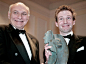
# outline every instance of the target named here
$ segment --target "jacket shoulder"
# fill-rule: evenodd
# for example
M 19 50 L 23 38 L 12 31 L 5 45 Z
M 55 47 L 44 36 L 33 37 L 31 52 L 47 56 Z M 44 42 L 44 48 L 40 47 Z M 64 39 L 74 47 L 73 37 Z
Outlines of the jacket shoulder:
M 8 26 L 9 25 L 0 25 L 0 30 L 5 30 Z
M 81 39 L 86 39 L 86 36 L 77 35 L 78 38 Z
M 32 35 L 28 33 L 27 34 L 31 39 L 32 40 L 36 43 L 38 43 L 38 42 L 37 38 Z

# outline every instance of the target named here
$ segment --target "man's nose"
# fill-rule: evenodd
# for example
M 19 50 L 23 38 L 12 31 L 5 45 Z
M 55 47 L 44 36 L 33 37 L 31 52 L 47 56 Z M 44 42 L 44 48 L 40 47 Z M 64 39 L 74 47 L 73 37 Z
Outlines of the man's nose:
M 64 19 L 64 23 L 67 23 L 67 19 Z
M 22 15 L 20 14 L 18 14 L 18 19 L 22 19 Z

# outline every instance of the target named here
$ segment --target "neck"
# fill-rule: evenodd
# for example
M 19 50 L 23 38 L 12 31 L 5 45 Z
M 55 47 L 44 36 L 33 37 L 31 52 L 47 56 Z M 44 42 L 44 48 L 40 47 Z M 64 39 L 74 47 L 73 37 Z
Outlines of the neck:
M 14 29 L 24 30 L 24 28 L 17 28 L 11 24 L 12 25 Z
M 65 36 L 69 35 L 69 34 L 73 35 L 73 31 L 72 30 L 69 32 L 65 32 L 67 33 L 61 32 L 60 31 L 60 35 Z

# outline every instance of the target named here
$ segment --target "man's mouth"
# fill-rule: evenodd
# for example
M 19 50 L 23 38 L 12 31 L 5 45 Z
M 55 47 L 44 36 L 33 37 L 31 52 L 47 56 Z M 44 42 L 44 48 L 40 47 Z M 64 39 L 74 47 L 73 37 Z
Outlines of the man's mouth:
M 22 21 L 14 20 L 17 22 L 24 22 Z
M 61 27 L 69 27 L 71 25 L 64 25 Z

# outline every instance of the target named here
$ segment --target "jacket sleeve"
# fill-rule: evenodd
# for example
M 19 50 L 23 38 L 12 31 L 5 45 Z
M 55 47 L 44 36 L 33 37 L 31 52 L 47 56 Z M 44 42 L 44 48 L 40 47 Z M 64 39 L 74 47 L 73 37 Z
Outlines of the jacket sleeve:
M 35 38 L 36 39 L 36 43 L 35 44 L 37 49 L 36 52 L 36 63 L 34 60 L 34 64 L 40 64 L 40 59 L 39 48 L 39 43 L 37 39 Z
M 4 31 L 0 26 L 0 64 L 11 64 L 8 62 L 6 62 L 5 58 L 6 60 L 6 54 L 5 41 L 5 36 Z

